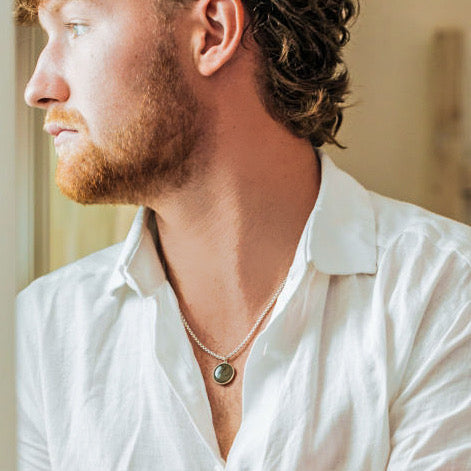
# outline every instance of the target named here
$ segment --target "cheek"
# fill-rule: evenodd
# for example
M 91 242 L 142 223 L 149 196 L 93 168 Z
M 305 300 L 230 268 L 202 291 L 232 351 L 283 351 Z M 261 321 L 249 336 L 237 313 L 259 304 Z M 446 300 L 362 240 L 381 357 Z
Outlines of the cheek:
M 105 55 L 93 54 L 88 57 L 86 61 L 79 61 L 76 65 L 80 65 L 72 81 L 74 87 L 71 91 L 72 105 L 83 115 L 88 125 L 91 137 L 95 141 L 99 142 L 104 129 L 108 130 L 123 126 L 136 113 L 143 98 L 144 90 L 142 83 L 142 61 L 137 55 L 109 54 Z
M 144 19 L 139 23 L 141 28 L 123 22 L 117 21 L 109 22 L 82 42 L 77 42 L 70 54 L 69 73 L 71 88 L 71 106 L 77 109 L 84 117 L 89 127 L 91 136 L 98 135 L 105 129 L 112 130 L 128 121 L 133 119 L 145 97 L 146 87 L 157 38 L 157 33 L 150 27 L 143 28 L 145 22 L 150 20 Z

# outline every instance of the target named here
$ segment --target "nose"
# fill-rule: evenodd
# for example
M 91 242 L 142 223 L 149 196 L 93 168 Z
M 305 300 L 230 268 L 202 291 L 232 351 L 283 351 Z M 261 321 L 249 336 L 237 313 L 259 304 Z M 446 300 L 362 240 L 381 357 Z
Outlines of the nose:
M 64 102 L 68 100 L 70 93 L 68 85 L 58 65 L 46 48 L 42 52 L 39 58 L 34 72 L 25 89 L 24 97 L 27 104 L 32 107 L 47 109 L 51 104 L 56 103 Z

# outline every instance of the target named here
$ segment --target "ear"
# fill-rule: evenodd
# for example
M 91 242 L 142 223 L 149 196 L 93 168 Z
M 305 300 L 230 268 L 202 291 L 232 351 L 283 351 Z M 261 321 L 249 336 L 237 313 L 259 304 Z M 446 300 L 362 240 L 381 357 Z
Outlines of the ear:
M 194 15 L 196 16 L 196 26 L 192 35 L 192 45 L 193 59 L 196 67 L 202 76 L 210 76 L 220 69 L 223 65 L 229 61 L 237 49 L 240 43 L 244 27 L 244 11 L 242 0 L 197 0 L 192 7 Z

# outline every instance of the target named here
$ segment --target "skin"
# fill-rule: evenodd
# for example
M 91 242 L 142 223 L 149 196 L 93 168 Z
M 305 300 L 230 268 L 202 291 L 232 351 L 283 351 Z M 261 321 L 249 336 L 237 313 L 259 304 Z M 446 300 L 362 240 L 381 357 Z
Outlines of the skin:
M 286 277 L 304 226 L 317 198 L 320 182 L 319 162 L 309 143 L 292 135 L 268 115 L 260 99 L 256 79 L 257 49 L 249 40 L 247 48 L 241 47 L 242 32 L 247 20 L 240 0 L 193 0 L 186 9 L 177 9 L 167 22 L 154 8 L 154 0 L 130 1 L 126 0 L 65 1 L 61 7 L 48 2 L 42 4 L 39 13 L 42 26 L 49 33 L 49 40 L 25 93 L 27 104 L 47 110 L 46 123 L 74 129 L 57 138 L 58 167 L 56 177 L 62 191 L 78 201 L 144 204 L 154 210 L 169 278 L 185 317 L 200 340 L 212 350 L 227 353 L 242 341 L 274 292 Z M 229 386 L 222 387 L 212 382 L 212 371 L 218 362 L 194 345 L 194 352 L 204 378 L 222 458 L 226 459 L 241 422 L 243 374 L 251 343 L 233 363 L 239 374 Z M 64 27 L 76 21 L 85 26 Z

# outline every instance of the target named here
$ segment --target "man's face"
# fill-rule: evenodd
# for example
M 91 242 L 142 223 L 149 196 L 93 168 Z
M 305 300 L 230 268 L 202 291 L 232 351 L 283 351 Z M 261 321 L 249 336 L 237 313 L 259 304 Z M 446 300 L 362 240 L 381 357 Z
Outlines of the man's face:
M 47 109 L 45 130 L 55 136 L 55 144 L 58 157 L 56 176 L 57 184 L 65 195 L 81 203 L 128 203 L 141 204 L 165 191 L 180 187 L 193 175 L 195 149 L 204 137 L 203 122 L 207 127 L 207 116 L 203 117 L 203 109 L 183 77 L 171 21 L 166 21 L 157 11 L 153 0 L 67 0 L 60 3 L 48 0 L 39 7 L 40 22 L 48 34 L 49 40 L 39 59 L 35 72 L 28 85 L 25 94 L 28 104 Z

